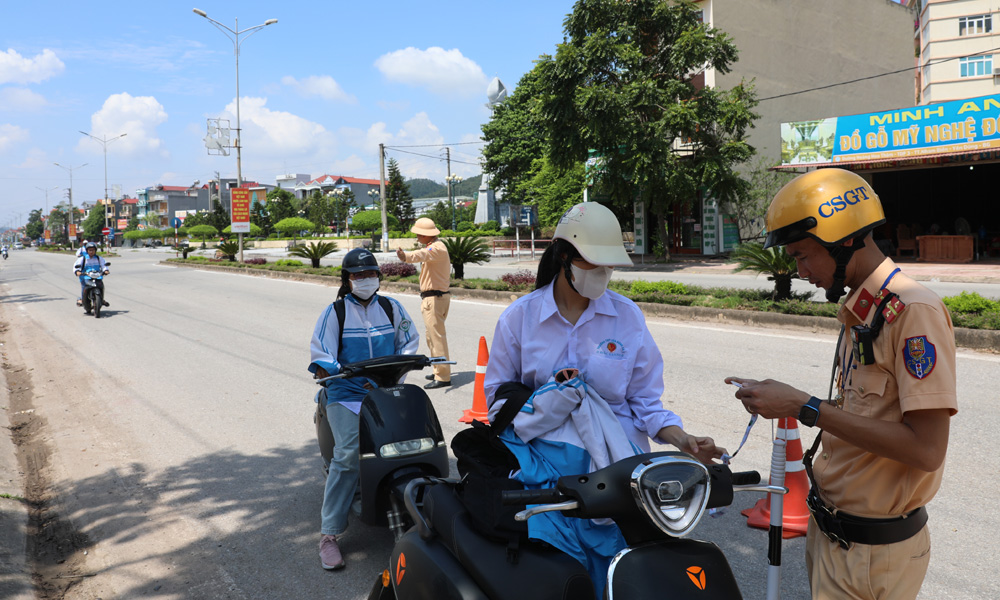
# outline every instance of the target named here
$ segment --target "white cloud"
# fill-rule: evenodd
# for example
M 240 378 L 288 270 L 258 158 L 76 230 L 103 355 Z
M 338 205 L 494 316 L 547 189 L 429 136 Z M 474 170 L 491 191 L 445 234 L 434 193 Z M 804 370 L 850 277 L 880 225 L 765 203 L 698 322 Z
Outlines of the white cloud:
M 426 50 L 410 47 L 383 55 L 375 61 L 375 65 L 389 81 L 422 87 L 440 95 L 453 95 L 472 96 L 484 94 L 487 84 L 487 78 L 478 64 L 466 57 L 457 49 L 448 50 L 438 47 L 431 47 Z
M 18 126 L 9 124 L 0 124 L 0 153 L 5 152 L 8 148 L 12 148 L 21 142 L 25 141 L 29 138 L 29 134 L 28 130 Z
M 374 156 L 373 160 L 377 160 L 379 142 L 389 146 L 430 146 L 417 148 L 402 148 L 400 152 L 390 148 L 386 151 L 388 156 L 396 159 L 400 166 L 402 174 L 407 178 L 428 178 L 443 182 L 446 172 L 443 144 L 444 138 L 440 131 L 425 112 L 420 112 L 402 124 L 397 131 L 391 132 L 386 122 L 376 122 L 366 130 L 355 128 L 341 128 L 339 134 L 346 144 L 358 148 L 363 156 Z
M 343 102 L 351 104 L 357 104 L 357 98 L 354 96 L 345 92 L 341 86 L 331 77 L 327 75 L 321 76 L 309 76 L 304 79 L 298 80 L 291 76 L 284 76 L 281 80 L 282 84 L 290 86 L 303 96 L 318 96 L 326 100 Z
M 4 110 L 14 112 L 31 112 L 39 110 L 48 104 L 46 99 L 41 95 L 26 88 L 20 88 L 10 87 L 0 89 L 0 110 Z
M 95 137 L 109 140 L 124 133 L 126 136 L 106 145 L 108 153 L 116 153 L 137 156 L 154 156 L 166 157 L 170 154 L 165 148 L 163 142 L 156 134 L 156 127 L 166 121 L 168 116 L 161 104 L 152 96 L 134 97 L 127 93 L 120 93 L 108 97 L 101 109 L 92 115 L 90 133 Z M 78 151 L 102 156 L 104 150 L 103 145 L 87 137 L 82 137 L 77 146 Z
M 24 162 L 16 166 L 21 169 L 31 169 L 48 168 L 52 163 L 45 151 L 39 148 L 31 148 L 26 154 Z
M 308 157 L 315 162 L 333 159 L 337 145 L 335 136 L 319 124 L 288 112 L 272 110 L 266 107 L 267 99 L 256 97 L 242 97 L 240 101 L 241 123 L 243 130 L 243 155 L 249 154 L 254 162 L 252 165 L 244 165 L 244 173 L 261 169 L 267 162 L 283 164 L 288 158 Z M 236 109 L 235 101 L 226 106 L 226 111 L 234 116 Z M 235 129 L 236 122 L 234 117 L 231 123 Z
M 5 52 L 0 52 L 0 84 L 13 83 L 19 84 L 38 83 L 61 73 L 65 70 L 65 65 L 51 50 L 47 49 L 33 58 L 25 58 L 13 49 L 9 49 Z

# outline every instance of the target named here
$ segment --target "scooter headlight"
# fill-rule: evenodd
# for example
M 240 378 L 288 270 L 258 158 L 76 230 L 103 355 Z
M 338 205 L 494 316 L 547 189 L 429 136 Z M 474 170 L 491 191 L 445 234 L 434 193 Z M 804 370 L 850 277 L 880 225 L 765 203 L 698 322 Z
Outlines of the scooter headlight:
M 379 453 L 382 458 L 399 458 L 426 453 L 434 449 L 435 446 L 433 438 L 422 438 L 416 439 L 389 443 L 381 446 Z
M 655 458 L 638 465 L 631 475 L 631 487 L 633 496 L 638 504 L 659 529 L 673 537 L 683 537 L 696 526 L 705 510 L 709 494 L 709 475 L 706 466 L 685 454 Z

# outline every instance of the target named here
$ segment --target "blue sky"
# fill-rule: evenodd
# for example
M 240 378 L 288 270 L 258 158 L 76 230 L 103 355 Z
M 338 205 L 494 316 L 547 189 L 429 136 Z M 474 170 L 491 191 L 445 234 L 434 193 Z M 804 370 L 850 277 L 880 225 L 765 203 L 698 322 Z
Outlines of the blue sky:
M 239 68 L 244 178 L 272 184 L 280 173 L 332 174 L 377 178 L 377 146 L 428 145 L 405 150 L 435 157 L 444 155 L 443 145 L 452 144 L 452 170 L 465 177 L 478 174 L 479 143 L 480 127 L 490 117 L 485 105 L 487 84 L 496 75 L 511 89 L 541 53 L 554 53 L 571 0 L 508 0 L 503 2 L 413 1 L 347 2 L 177 1 L 139 2 L 41 2 L 3 3 L 0 47 L 0 226 L 23 224 L 30 209 L 45 208 L 47 188 L 49 209 L 65 198 L 71 175 L 53 162 L 73 168 L 74 204 L 98 199 L 104 194 L 104 154 L 102 145 L 79 132 L 107 139 L 127 135 L 107 144 L 107 181 L 129 195 L 149 185 L 189 185 L 196 180 L 236 176 L 236 156 L 208 155 L 204 142 L 207 118 L 228 118 L 235 129 L 236 68 L 232 41 L 191 9 L 198 8 L 230 28 L 246 29 L 275 17 L 279 22 L 242 39 Z M 405 176 L 444 180 L 447 170 L 443 161 L 390 150 Z

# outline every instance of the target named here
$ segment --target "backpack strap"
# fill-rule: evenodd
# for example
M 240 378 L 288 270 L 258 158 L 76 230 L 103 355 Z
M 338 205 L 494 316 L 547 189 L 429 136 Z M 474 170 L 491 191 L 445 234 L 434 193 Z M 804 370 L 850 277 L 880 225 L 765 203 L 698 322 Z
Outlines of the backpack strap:
M 508 427 L 512 422 L 517 414 L 534 392 L 529 387 L 519 382 L 508 382 L 501 385 L 498 389 L 495 395 L 495 399 L 504 399 L 505 401 L 491 425 L 493 435 L 498 435 Z

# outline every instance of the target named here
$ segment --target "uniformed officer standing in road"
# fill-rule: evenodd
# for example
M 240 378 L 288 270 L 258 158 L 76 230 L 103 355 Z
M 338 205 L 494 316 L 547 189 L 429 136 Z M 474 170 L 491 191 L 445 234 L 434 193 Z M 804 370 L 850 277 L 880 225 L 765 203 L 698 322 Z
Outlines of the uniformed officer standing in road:
M 903 273 L 875 245 L 871 231 L 886 221 L 880 201 L 868 183 L 853 172 L 830 168 L 803 174 L 778 191 L 766 215 L 768 235 L 764 247 L 784 246 L 797 263 L 799 276 L 826 290 L 828 300 L 836 303 L 849 287 L 850 291 L 837 316 L 844 326 L 837 352 L 836 396 L 826 402 L 781 382 L 726 378 L 744 385 L 736 394 L 748 411 L 769 418 L 796 417 L 803 425 L 821 427 L 822 451 L 817 456 L 815 443 L 804 461 L 813 487 L 807 500 L 812 514 L 807 534 L 806 559 L 813 599 L 859 599 L 900 600 L 917 598 L 930 561 L 930 542 L 925 505 L 933 498 L 941 483 L 952 415 L 957 414 L 955 338 L 949 314 L 938 296 Z
M 419 276 L 421 310 L 426 330 L 425 336 L 430 355 L 434 357 L 449 357 L 445 326 L 450 304 L 449 292 L 451 267 L 448 251 L 443 242 L 437 238 L 440 233 L 432 219 L 424 217 L 416 220 L 410 231 L 416 234 L 418 242 L 426 248 L 408 253 L 399 248 L 396 255 L 401 261 L 409 263 L 422 263 Z M 424 386 L 425 389 L 434 389 L 451 385 L 450 364 L 434 364 L 434 374 L 428 376 L 432 381 Z

